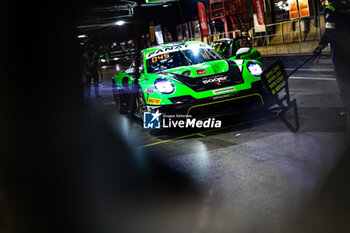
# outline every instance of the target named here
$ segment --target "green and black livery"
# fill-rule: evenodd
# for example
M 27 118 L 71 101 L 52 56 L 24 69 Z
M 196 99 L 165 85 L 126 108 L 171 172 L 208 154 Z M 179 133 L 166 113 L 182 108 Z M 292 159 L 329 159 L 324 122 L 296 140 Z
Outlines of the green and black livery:
M 141 52 L 140 78 L 135 86 L 136 67 L 131 67 L 123 72 L 116 74 L 113 78 L 113 91 L 117 108 L 120 113 L 135 113 L 142 118 L 145 111 L 159 111 L 163 113 L 179 113 L 189 115 L 193 117 L 212 117 L 258 107 L 264 107 L 266 94 L 259 76 L 262 72 L 262 65 L 260 61 L 248 59 L 226 59 L 215 51 L 212 47 L 202 42 L 190 41 L 179 43 L 174 43 L 146 49 Z

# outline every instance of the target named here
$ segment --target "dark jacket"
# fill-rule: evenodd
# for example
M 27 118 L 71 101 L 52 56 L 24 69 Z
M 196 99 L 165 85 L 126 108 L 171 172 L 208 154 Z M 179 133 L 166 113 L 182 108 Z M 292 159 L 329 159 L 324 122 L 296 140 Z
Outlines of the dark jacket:
M 91 75 L 99 70 L 99 66 L 98 55 L 96 52 L 92 51 L 88 51 L 83 54 L 84 60 L 84 66 L 85 74 L 87 75 Z
M 338 1 L 325 6 L 324 7 L 325 31 L 320 41 L 320 46 L 325 47 L 329 42 L 332 48 L 337 48 L 349 51 L 350 49 L 350 32 L 349 28 L 350 24 L 350 12 L 347 4 L 342 3 L 343 1 Z

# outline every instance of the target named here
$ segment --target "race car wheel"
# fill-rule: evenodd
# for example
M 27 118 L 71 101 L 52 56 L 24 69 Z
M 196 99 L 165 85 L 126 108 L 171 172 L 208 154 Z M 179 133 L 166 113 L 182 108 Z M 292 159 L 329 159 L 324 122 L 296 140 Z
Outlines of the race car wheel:
M 114 81 L 112 81 L 113 93 L 114 99 L 116 106 L 117 110 L 120 114 L 124 114 L 128 113 L 129 108 L 128 105 L 126 94 L 122 89 L 118 89 Z
M 143 121 L 143 116 L 145 111 L 147 111 L 146 107 L 146 103 L 144 95 L 142 89 L 140 88 L 138 92 L 137 99 L 137 108 L 140 115 L 141 120 Z
M 120 114 L 127 114 L 128 112 L 128 105 L 127 103 L 125 94 L 121 94 L 120 92 L 122 91 L 118 91 L 119 92 L 115 95 L 114 96 L 115 98 L 115 102 L 117 110 Z

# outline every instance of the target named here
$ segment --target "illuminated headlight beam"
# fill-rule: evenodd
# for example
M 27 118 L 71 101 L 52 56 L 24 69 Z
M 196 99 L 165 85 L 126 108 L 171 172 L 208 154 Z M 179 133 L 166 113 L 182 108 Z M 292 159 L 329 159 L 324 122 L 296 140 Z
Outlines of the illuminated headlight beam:
M 174 86 L 169 80 L 165 79 L 157 79 L 154 84 L 156 89 L 160 92 L 164 94 L 169 94 L 173 92 L 174 92 L 175 88 Z
M 247 67 L 250 73 L 255 76 L 260 76 L 263 71 L 262 70 L 262 69 L 259 64 L 258 64 L 254 62 L 248 62 Z

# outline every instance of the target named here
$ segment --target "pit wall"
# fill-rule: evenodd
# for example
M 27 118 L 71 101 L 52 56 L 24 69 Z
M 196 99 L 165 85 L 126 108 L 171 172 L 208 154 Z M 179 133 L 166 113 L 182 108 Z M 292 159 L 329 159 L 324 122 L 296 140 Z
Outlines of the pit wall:
M 296 55 L 301 54 L 299 55 L 306 54 L 311 54 L 318 45 L 320 43 L 317 41 L 313 41 L 309 42 L 295 43 L 280 45 L 272 45 L 268 46 L 254 47 L 264 56 L 269 55 L 273 56 L 274 55 Z M 327 46 L 323 51 L 323 53 L 327 53 L 326 54 L 330 52 L 330 50 Z

